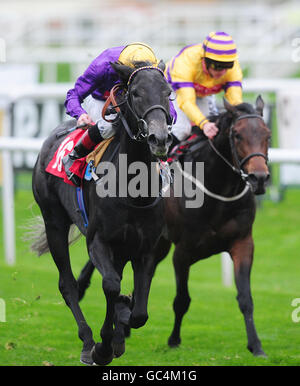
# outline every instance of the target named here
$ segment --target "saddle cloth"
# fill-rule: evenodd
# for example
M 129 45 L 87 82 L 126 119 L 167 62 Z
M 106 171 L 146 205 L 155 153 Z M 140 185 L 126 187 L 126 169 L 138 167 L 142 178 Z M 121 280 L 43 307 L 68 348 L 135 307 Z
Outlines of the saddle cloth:
M 186 140 L 182 141 L 172 149 L 171 150 L 169 154 L 169 158 L 167 160 L 168 163 L 170 164 L 175 161 L 179 160 L 179 159 L 189 147 L 198 136 L 197 134 L 191 134 Z
M 86 130 L 82 129 L 76 129 L 67 136 L 62 142 L 56 151 L 53 157 L 46 168 L 46 172 L 63 179 L 65 183 L 70 185 L 75 186 L 67 177 L 62 161 L 63 158 L 71 152 Z M 94 165 L 97 166 L 106 150 L 109 145 L 114 138 L 112 137 L 108 139 L 103 141 L 87 156 L 77 160 L 75 160 L 70 170 L 72 172 L 77 175 L 81 179 L 83 179 L 87 166 L 90 161 L 94 161 Z

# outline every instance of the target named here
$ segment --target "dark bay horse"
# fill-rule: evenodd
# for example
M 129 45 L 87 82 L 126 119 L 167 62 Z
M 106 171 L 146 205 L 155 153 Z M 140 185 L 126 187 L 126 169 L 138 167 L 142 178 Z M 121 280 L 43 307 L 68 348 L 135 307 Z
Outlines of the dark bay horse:
M 165 201 L 165 216 L 168 228 L 168 237 L 162 237 L 156 249 L 156 255 L 157 263 L 167 255 L 172 241 L 176 245 L 173 258 L 176 280 L 176 295 L 173 305 L 175 320 L 173 330 L 167 343 L 172 347 L 177 346 L 181 343 L 180 332 L 183 316 L 187 312 L 191 300 L 188 290 L 188 279 L 190 266 L 196 262 L 224 251 L 228 251 L 233 261 L 238 304 L 244 317 L 248 339 L 248 349 L 256 356 L 265 355 L 255 329 L 253 318 L 253 305 L 250 286 L 250 275 L 253 258 L 254 244 L 252 236 L 252 228 L 255 217 L 255 203 L 254 194 L 263 194 L 269 177 L 267 162 L 268 147 L 270 138 L 270 129 L 265 125 L 262 115 L 264 103 L 259 96 L 256 101 L 255 110 L 251 105 L 244 103 L 237 106 L 232 106 L 224 100 L 226 111 L 216 118 L 216 124 L 219 128 L 219 133 L 213 141 L 205 140 L 198 145 L 193 144 L 184 156 L 182 161 L 204 162 L 204 180 L 205 190 L 204 201 L 201 207 L 192 209 L 186 208 L 186 197 L 177 198 L 172 196 Z
M 262 119 L 264 103 L 260 95 L 256 101 L 255 108 L 246 103 L 236 106 L 232 106 L 224 100 L 226 111 L 215 118 L 220 133 L 211 141 L 200 135 L 196 140 L 182 156 L 181 163 L 192 162 L 193 166 L 198 162 L 204 162 L 204 183 L 196 180 L 194 167 L 192 175 L 188 175 L 179 167 L 184 178 L 192 179 L 195 185 L 204 191 L 204 198 L 203 205 L 197 208 L 188 208 L 186 202 L 191 199 L 184 196 L 176 198 L 171 189 L 170 197 L 164 199 L 167 232 L 163 234 L 155 249 L 155 266 L 168 255 L 172 241 L 175 245 L 173 261 L 175 271 L 177 292 L 174 300 L 173 307 L 175 314 L 175 324 L 168 342 L 169 346 L 176 347 L 181 343 L 180 332 L 183 316 L 187 312 L 191 300 L 188 290 L 188 281 L 190 266 L 196 262 L 224 251 L 229 252 L 233 261 L 238 304 L 244 317 L 248 339 L 248 349 L 256 356 L 265 355 L 255 329 L 253 318 L 253 305 L 250 286 L 250 275 L 253 258 L 254 244 L 252 236 L 252 228 L 256 211 L 254 194 L 263 194 L 269 178 L 267 159 L 270 131 Z M 83 295 L 93 270 L 89 262 L 80 276 L 81 297 Z
M 171 90 L 163 74 L 163 63 L 156 68 L 147 63 L 135 63 L 136 69 L 116 63 L 111 63 L 119 76 L 120 83 L 118 99 L 119 119 L 116 123 L 118 130 L 115 141 L 119 146 L 118 151 L 112 143 L 106 152 L 103 161 L 108 160 L 116 169 L 116 189 L 117 193 L 115 197 L 99 197 L 94 181 L 83 181 L 82 188 L 89 221 L 86 229 L 82 218 L 74 204 L 76 191 L 75 187 L 64 183 L 62 179 L 44 172 L 59 145 L 65 137 L 57 134 L 74 125 L 73 121 L 60 126 L 46 139 L 40 152 L 33 173 L 33 194 L 41 210 L 44 222 L 42 229 L 35 237 L 34 249 L 40 255 L 49 249 L 59 272 L 59 289 L 66 303 L 71 310 L 78 326 L 78 334 L 83 343 L 81 358 L 82 363 L 106 365 L 111 362 L 114 356 L 120 356 L 125 349 L 120 342 L 113 341 L 120 332 L 120 319 L 124 318 L 124 309 L 122 302 L 126 303 L 127 299 L 120 294 L 120 287 L 124 265 L 131 260 L 134 274 L 134 287 L 135 301 L 131 311 L 125 318 L 131 327 L 138 328 L 147 322 L 147 304 L 152 276 L 147 274 L 151 269 L 153 248 L 159 239 L 163 226 L 163 203 L 160 196 L 133 197 L 127 194 L 123 197 L 118 194 L 121 187 L 119 183 L 120 171 L 136 162 L 143 163 L 149 171 L 152 162 L 166 156 L 171 141 L 170 126 L 169 97 Z M 102 342 L 95 344 L 91 329 L 87 323 L 79 305 L 78 286 L 72 272 L 69 253 L 69 231 L 72 224 L 76 225 L 86 237 L 87 249 L 91 263 L 102 275 L 102 286 L 106 299 L 106 315 L 101 330 Z M 127 175 L 127 187 L 136 175 Z M 120 166 L 120 155 L 126 155 L 126 162 L 123 158 Z

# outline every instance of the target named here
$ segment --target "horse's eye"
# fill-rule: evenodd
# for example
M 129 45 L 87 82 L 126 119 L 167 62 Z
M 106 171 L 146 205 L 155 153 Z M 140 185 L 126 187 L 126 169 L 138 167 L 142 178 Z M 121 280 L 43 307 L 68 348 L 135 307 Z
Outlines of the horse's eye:
M 241 141 L 242 139 L 242 135 L 238 133 L 235 133 L 234 136 L 236 140 Z
M 168 94 L 169 99 L 172 101 L 174 101 L 176 98 L 176 92 L 172 90 L 170 90 Z
M 170 88 L 169 87 L 166 91 L 166 93 L 168 97 L 172 94 L 173 90 Z
M 135 98 L 141 97 L 140 96 L 137 90 L 133 90 L 132 92 L 132 96 Z

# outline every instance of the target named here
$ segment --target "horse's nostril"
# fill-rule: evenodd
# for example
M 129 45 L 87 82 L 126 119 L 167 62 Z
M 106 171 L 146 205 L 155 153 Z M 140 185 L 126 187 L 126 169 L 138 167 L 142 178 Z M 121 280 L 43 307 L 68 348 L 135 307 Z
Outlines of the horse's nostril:
M 155 135 L 156 134 L 150 134 L 148 137 L 148 142 L 149 144 L 155 146 L 153 145 L 158 145 L 158 141 Z
M 270 177 L 270 175 L 269 173 L 261 172 L 258 172 L 254 173 L 250 173 L 248 176 L 248 178 L 249 182 L 258 184 L 260 183 L 264 183 L 265 185 L 268 181 Z
M 166 135 L 161 135 L 153 134 L 153 133 L 148 136 L 148 144 L 154 146 L 160 146 L 165 147 L 166 145 L 169 146 L 172 142 L 172 137 L 169 133 L 166 137 Z

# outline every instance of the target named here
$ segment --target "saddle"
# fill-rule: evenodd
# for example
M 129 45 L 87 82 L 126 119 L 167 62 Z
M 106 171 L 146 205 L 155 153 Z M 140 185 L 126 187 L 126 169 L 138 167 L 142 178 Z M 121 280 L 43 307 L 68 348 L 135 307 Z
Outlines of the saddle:
M 63 179 L 65 183 L 74 186 L 74 185 L 68 178 L 65 172 L 65 170 L 62 164 L 62 158 L 71 152 L 85 131 L 81 129 L 76 129 L 69 134 L 62 142 L 59 146 L 47 167 L 45 171 L 55 176 Z M 97 166 L 101 160 L 105 152 L 112 141 L 113 141 L 114 137 L 108 139 L 101 142 L 97 146 L 89 155 L 80 159 L 74 161 L 70 171 L 77 175 L 80 179 L 84 178 L 88 165 Z
M 115 137 L 113 136 L 100 142 L 92 152 L 87 155 L 86 159 L 86 163 L 89 164 L 91 161 L 95 167 L 97 167 L 101 160 L 106 150 Z

